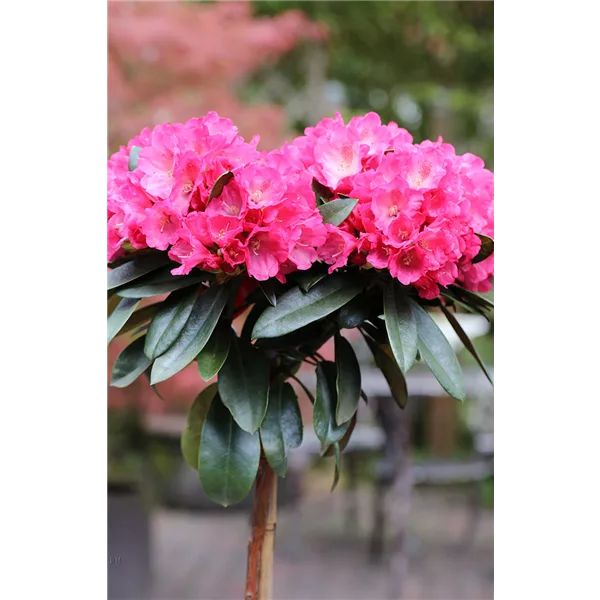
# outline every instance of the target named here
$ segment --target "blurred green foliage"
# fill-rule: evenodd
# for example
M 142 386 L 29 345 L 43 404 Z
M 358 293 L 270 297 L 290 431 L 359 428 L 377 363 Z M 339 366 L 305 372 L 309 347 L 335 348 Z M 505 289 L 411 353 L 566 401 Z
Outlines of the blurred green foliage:
M 314 20 L 325 23 L 330 31 L 325 53 L 326 68 L 331 90 L 340 96 L 338 108 L 346 118 L 372 110 L 378 112 L 384 121 L 394 120 L 411 132 L 416 140 L 437 138 L 440 133 L 457 146 L 459 152 L 471 152 L 481 155 L 491 168 L 493 159 L 493 48 L 494 2 L 439 1 L 435 2 L 366 1 L 301 1 L 261 0 L 253 3 L 256 15 L 270 15 L 295 8 L 303 11 Z M 265 78 L 275 72 L 294 88 L 302 89 L 306 73 L 305 56 L 301 48 L 285 56 L 277 65 L 268 67 L 254 80 L 255 90 L 264 87 Z M 300 131 L 311 123 L 298 120 L 291 125 Z M 285 97 L 271 97 L 273 101 L 286 102 Z

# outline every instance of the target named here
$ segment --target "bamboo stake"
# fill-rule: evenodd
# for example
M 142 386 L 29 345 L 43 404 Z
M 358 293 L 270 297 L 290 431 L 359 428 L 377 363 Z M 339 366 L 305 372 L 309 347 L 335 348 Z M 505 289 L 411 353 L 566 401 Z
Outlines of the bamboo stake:
M 274 544 L 276 524 L 277 496 L 277 477 L 264 456 L 261 457 L 256 483 L 255 495 L 252 513 L 251 533 L 248 545 L 247 560 L 247 572 L 245 600 L 272 600 L 273 563 L 274 559 Z

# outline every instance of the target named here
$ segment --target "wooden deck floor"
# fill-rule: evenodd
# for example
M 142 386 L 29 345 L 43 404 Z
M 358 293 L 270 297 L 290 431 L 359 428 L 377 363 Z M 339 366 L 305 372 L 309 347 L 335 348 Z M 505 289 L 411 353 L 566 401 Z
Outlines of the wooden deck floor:
M 281 510 L 277 529 L 274 600 L 387 600 L 394 597 L 388 590 L 385 566 L 369 565 L 366 547 L 370 517 L 369 504 L 371 500 L 369 490 L 360 490 L 358 520 L 353 532 L 344 526 L 343 511 L 344 492 L 340 490 L 331 495 L 327 492 L 316 491 L 304 499 L 301 511 Z M 162 600 L 242 600 L 244 595 L 245 553 L 248 531 L 248 515 L 244 513 L 188 513 L 161 509 L 155 513 L 152 524 L 153 558 L 153 599 Z M 448 492 L 437 489 L 418 489 L 414 492 L 409 556 L 411 565 L 402 600 L 491 600 L 493 596 L 493 511 L 484 511 L 473 545 L 467 552 L 459 550 L 467 518 L 466 497 L 459 491 Z

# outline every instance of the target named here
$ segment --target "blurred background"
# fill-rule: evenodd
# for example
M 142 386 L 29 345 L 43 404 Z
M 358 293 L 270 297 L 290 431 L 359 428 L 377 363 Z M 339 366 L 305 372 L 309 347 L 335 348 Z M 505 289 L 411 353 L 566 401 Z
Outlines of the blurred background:
M 493 171 L 493 2 L 449 1 L 427 2 L 268 1 L 248 2 L 109 2 L 108 7 L 108 153 L 114 152 L 142 129 L 167 121 L 181 121 L 213 110 L 233 120 L 247 139 L 260 132 L 260 149 L 270 149 L 338 110 L 346 119 L 372 110 L 408 129 L 417 141 L 442 137 L 462 152 L 478 153 Z M 465 372 L 469 397 L 462 406 L 447 396 L 431 375 L 415 367 L 407 380 L 411 400 L 406 411 L 399 412 L 362 341 L 348 334 L 361 360 L 368 405 L 361 403 L 358 425 L 343 456 L 342 480 L 332 495 L 333 458 L 318 459 L 318 445 L 312 434 L 310 402 L 298 388 L 306 424 L 305 440 L 293 456 L 288 477 L 280 482 L 274 595 L 282 600 L 331 599 L 485 600 L 493 598 L 493 390 L 451 330 L 446 333 L 453 342 Z M 126 389 L 108 388 L 108 566 L 109 598 L 225 600 L 243 597 L 250 500 L 239 506 L 221 510 L 204 498 L 195 472 L 180 458 L 179 440 L 188 406 L 205 385 L 192 365 L 154 391 L 143 377 Z M 493 324 L 478 316 L 460 313 L 459 319 L 487 364 L 493 371 Z M 108 351 L 108 370 L 121 349 L 131 341 L 119 339 Z M 314 385 L 311 372 L 303 375 L 308 386 Z

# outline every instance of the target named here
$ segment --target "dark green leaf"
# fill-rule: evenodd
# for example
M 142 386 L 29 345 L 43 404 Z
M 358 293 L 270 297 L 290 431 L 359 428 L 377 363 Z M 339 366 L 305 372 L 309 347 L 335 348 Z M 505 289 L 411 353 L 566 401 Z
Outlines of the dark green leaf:
M 320 441 L 323 448 L 341 440 L 349 427 L 350 421 L 338 426 L 336 423 L 335 416 L 337 404 L 337 391 L 336 387 L 337 371 L 335 363 L 328 361 L 324 361 L 318 364 L 316 371 L 317 377 L 317 393 L 313 411 L 313 422 L 315 434 Z
M 147 322 L 130 333 L 132 338 L 136 338 L 140 335 L 139 334 L 147 332 L 149 323 L 148 325 Z
M 157 386 L 151 385 L 150 382 L 151 370 L 151 366 L 144 371 L 144 375 L 149 383 L 151 388 L 155 394 L 161 401 L 165 402 L 165 398 L 159 393 Z
M 411 300 L 411 309 L 417 323 L 418 339 L 418 348 L 421 356 L 445 391 L 457 400 L 464 401 L 466 394 L 465 382 L 460 365 L 450 344 L 442 332 L 430 316 L 415 302 Z
M 384 376 L 390 388 L 392 396 L 396 402 L 401 408 L 405 408 L 408 401 L 408 394 L 405 377 L 394 359 L 391 347 L 387 344 L 379 344 L 368 336 L 364 336 L 367 343 L 374 357 L 376 364 Z
M 141 256 L 123 264 L 113 269 L 107 273 L 107 289 L 110 290 L 135 280 L 153 271 L 170 263 L 171 262 L 166 252 L 164 253 L 155 253 Z
M 244 430 L 253 434 L 259 427 L 263 420 L 267 409 L 270 369 L 270 363 L 264 353 L 244 339 L 240 339 L 234 336 L 228 356 L 219 373 L 218 383 L 220 396 L 224 404 L 230 411 L 237 424 Z
M 339 326 L 346 329 L 353 329 L 361 325 L 369 317 L 370 311 L 370 307 L 366 299 L 364 294 L 360 294 L 353 299 L 340 309 L 337 319 Z
M 262 338 L 256 343 L 262 350 L 284 350 L 297 347 L 316 339 L 323 330 L 323 324 L 319 321 L 300 328 L 297 330 L 282 336 L 273 338 Z
M 385 329 L 385 323 L 383 330 L 376 326 L 368 322 L 366 322 L 361 325 L 361 329 L 365 331 L 379 344 L 387 344 L 388 342 L 387 333 Z
M 263 293 L 270 304 L 275 307 L 277 303 L 277 297 L 275 291 L 279 282 L 274 282 L 271 280 L 266 280 L 268 281 L 259 282 L 259 285 Z
M 129 156 L 128 163 L 128 167 L 129 171 L 133 171 L 138 167 L 139 155 L 140 155 L 141 147 L 136 146 L 132 146 Z
M 167 269 L 162 270 L 132 285 L 127 285 L 118 289 L 116 293 L 121 297 L 134 298 L 143 298 L 161 295 L 168 293 L 194 285 L 206 280 L 206 274 L 200 271 L 184 276 L 173 275 L 170 273 L 171 267 Z
M 198 470 L 199 452 L 202 429 L 211 403 L 217 392 L 217 384 L 215 383 L 205 388 L 197 397 L 189 410 L 187 415 L 186 426 L 182 434 L 180 443 L 183 456 L 187 463 L 196 470 Z
M 128 386 L 140 376 L 151 365 L 151 360 L 146 357 L 143 350 L 145 341 L 143 336 L 134 341 L 121 352 L 115 361 L 113 366 L 110 386 L 121 388 Z
M 118 336 L 124 335 L 134 331 L 133 335 L 139 333 L 140 327 L 145 325 L 158 311 L 162 305 L 162 303 L 158 303 L 146 306 L 145 306 L 134 312 L 132 316 L 128 320 L 125 325 L 121 328 L 117 335 Z
M 472 306 L 490 310 L 494 308 L 493 302 L 482 296 L 476 293 L 455 285 L 448 286 L 448 291 L 456 297 L 462 300 Z
M 180 334 L 190 315 L 200 292 L 201 286 L 195 286 L 191 288 L 175 292 L 168 297 L 150 324 L 146 338 L 146 342 L 144 351 L 149 358 L 154 359 L 163 354 L 170 348 Z
M 155 360 L 152 371 L 152 385 L 167 379 L 180 371 L 193 361 L 206 344 L 216 325 L 227 302 L 229 290 L 226 285 L 213 285 L 197 298 L 191 313 L 180 334 L 177 339 L 167 352 Z
M 312 185 L 312 189 L 315 194 L 317 201 L 319 200 L 323 201 L 332 199 L 334 195 L 333 191 L 313 178 Z
M 301 415 L 297 397 L 295 391 L 289 383 L 279 380 L 270 387 L 267 411 L 260 429 L 260 435 L 264 452 L 268 462 L 279 476 L 285 477 L 287 469 L 287 457 L 290 450 L 299 446 L 302 441 L 303 427 Z
M 254 305 L 249 312 L 244 322 L 240 336 L 241 338 L 249 340 L 251 339 L 252 331 L 255 324 L 258 319 L 267 307 L 267 300 L 263 297 L 260 302 Z
M 472 342 L 456 318 L 446 307 L 442 306 L 442 310 L 456 333 L 458 335 L 465 347 L 471 354 L 479 365 L 491 384 L 494 385 L 493 380 L 488 371 L 484 363 Z
M 338 402 L 337 403 L 335 420 L 337 425 L 342 425 L 351 419 L 357 411 L 361 389 L 361 376 L 360 367 L 354 351 L 351 344 L 338 333 L 335 337 L 335 360 L 337 368 L 337 373 L 336 386 Z
M 230 326 L 224 323 L 217 325 L 208 341 L 197 357 L 198 370 L 203 380 L 208 381 L 217 375 L 222 367 L 229 353 L 232 334 Z
M 475 258 L 472 261 L 472 265 L 480 262 L 491 256 L 494 251 L 494 241 L 489 237 L 482 234 L 475 234 L 480 238 L 482 243 L 479 251 Z
M 119 304 L 108 318 L 107 323 L 107 332 L 108 344 L 116 336 L 134 312 L 140 301 L 141 300 L 125 298 L 120 300 Z
M 300 346 L 298 350 L 305 356 L 313 356 L 335 333 L 338 329 L 334 321 L 327 318 L 320 321 L 321 329 L 321 333 L 311 341 Z
M 109 317 L 114 311 L 120 302 L 121 298 L 115 295 L 114 292 L 108 291 L 107 304 L 107 316 Z
M 335 442 L 333 445 L 335 460 L 334 477 L 331 489 L 331 492 L 333 492 L 337 486 L 339 482 L 340 475 L 341 469 L 341 454 L 340 450 L 339 443 Z
M 298 272 L 296 279 L 301 290 L 306 293 L 317 283 L 323 279 L 328 276 L 327 270 L 323 270 L 311 269 L 310 271 Z
M 323 222 L 338 226 L 349 216 L 358 202 L 358 199 L 352 198 L 338 198 L 340 199 L 332 200 L 318 207 L 318 209 L 322 216 Z
M 454 293 L 449 290 L 442 290 L 441 295 L 455 305 L 457 304 L 461 306 L 468 312 L 472 314 L 478 314 L 484 317 L 489 321 L 490 319 L 483 308 L 475 307 L 462 300 L 458 299 Z
M 336 443 L 339 449 L 342 453 L 348 444 L 350 440 L 356 424 L 357 418 L 357 414 L 356 412 L 350 421 L 348 429 L 341 440 Z M 334 444 L 324 449 L 322 449 L 321 456 L 326 457 L 330 457 L 334 455 Z
M 258 432 L 250 435 L 239 427 L 217 394 L 213 399 L 201 433 L 199 457 L 199 476 L 204 492 L 214 501 L 224 506 L 235 504 L 243 500 L 249 492 L 256 477 L 260 458 L 260 442 Z
M 362 290 L 362 282 L 356 277 L 346 274 L 334 274 L 317 283 L 309 292 L 303 293 L 298 286 L 288 291 L 280 297 L 276 307 L 268 307 L 262 314 L 254 326 L 252 339 L 279 337 L 320 319 L 330 314 L 348 302 Z
M 385 325 L 392 351 L 398 365 L 405 375 L 413 365 L 415 361 L 417 350 L 417 331 L 416 322 L 412 314 L 406 294 L 397 280 L 392 279 L 384 290 L 384 305 Z
M 226 171 L 217 178 L 209 194 L 208 201 L 209 202 L 213 199 L 219 197 L 223 191 L 224 188 L 234 176 L 234 173 L 230 171 Z

